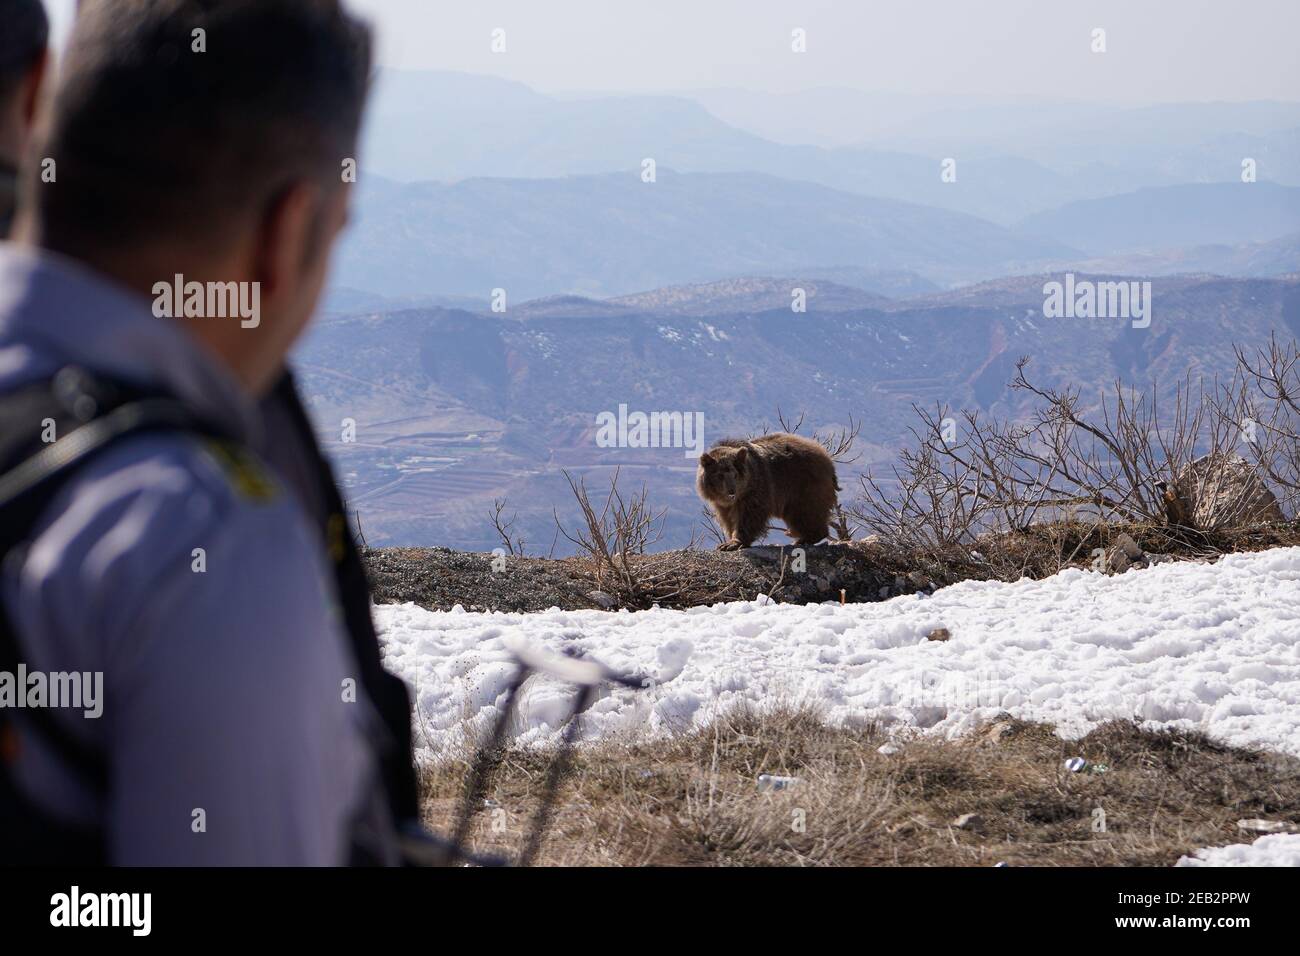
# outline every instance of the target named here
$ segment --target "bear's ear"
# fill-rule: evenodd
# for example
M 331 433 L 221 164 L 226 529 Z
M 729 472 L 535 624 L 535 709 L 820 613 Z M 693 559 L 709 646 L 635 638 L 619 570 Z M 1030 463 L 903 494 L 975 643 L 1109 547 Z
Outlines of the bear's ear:
M 734 457 L 734 460 L 737 467 L 743 467 L 746 463 L 748 455 L 748 448 L 741 446 L 743 447 L 738 448 Z
M 716 465 L 716 460 L 711 451 L 707 451 L 702 453 L 699 460 L 700 464 L 707 469 Z

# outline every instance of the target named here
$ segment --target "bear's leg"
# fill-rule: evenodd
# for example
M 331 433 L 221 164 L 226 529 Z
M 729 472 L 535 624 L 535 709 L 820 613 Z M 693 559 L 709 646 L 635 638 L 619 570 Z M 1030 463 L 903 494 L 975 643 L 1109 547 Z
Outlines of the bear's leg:
M 799 502 L 788 506 L 783 518 L 788 528 L 788 534 L 795 539 L 795 546 L 810 546 L 829 537 L 829 509 L 821 502 Z
M 736 527 L 725 544 L 721 546 L 720 550 L 735 550 L 749 547 L 766 532 L 768 516 L 766 510 L 761 507 L 746 507 L 738 510 Z
M 728 548 L 728 544 L 735 538 L 738 523 L 737 508 L 714 504 L 712 509 L 720 528 L 723 538 L 723 543 L 719 545 L 718 550 L 734 550 L 734 548 Z

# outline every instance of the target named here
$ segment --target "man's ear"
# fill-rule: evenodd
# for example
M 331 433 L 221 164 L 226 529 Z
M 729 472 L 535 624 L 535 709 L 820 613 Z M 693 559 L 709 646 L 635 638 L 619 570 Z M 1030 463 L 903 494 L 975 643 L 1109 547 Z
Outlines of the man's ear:
M 301 180 L 290 184 L 280 191 L 265 207 L 259 224 L 253 264 L 256 280 L 260 282 L 263 301 L 274 298 L 301 275 L 313 255 L 319 254 L 320 237 L 316 234 L 320 226 L 319 203 L 321 192 L 318 187 Z

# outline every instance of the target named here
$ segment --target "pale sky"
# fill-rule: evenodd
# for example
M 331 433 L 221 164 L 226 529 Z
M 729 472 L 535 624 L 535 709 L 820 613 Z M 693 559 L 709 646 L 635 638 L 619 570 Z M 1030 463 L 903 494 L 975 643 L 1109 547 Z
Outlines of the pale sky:
M 1132 104 L 1159 102 L 1265 99 L 1300 100 L 1300 59 L 1294 46 L 1300 33 L 1300 0 L 742 0 L 350 0 L 377 27 L 382 65 L 410 69 L 447 69 L 508 77 L 545 91 L 669 91 L 726 86 L 782 93 L 825 86 L 929 94 L 1023 95 Z M 46 0 L 57 28 L 65 27 L 75 0 Z M 791 53 L 791 30 L 807 30 L 807 53 Z M 1105 29 L 1107 52 L 1094 54 L 1090 49 L 1093 28 Z M 491 53 L 492 30 L 505 30 L 507 52 Z

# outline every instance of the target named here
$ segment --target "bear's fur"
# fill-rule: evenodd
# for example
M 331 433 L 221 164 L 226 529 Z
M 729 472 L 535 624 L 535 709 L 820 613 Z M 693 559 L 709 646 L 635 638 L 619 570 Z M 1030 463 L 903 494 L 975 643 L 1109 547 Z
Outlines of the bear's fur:
M 833 460 L 817 441 L 790 433 L 775 433 L 748 440 L 727 439 L 719 442 L 701 456 L 697 473 L 697 491 L 713 511 L 727 538 L 719 550 L 734 550 L 750 546 L 767 532 L 769 518 L 780 518 L 797 545 L 808 546 L 829 536 L 829 518 L 837 502 L 838 484 Z

